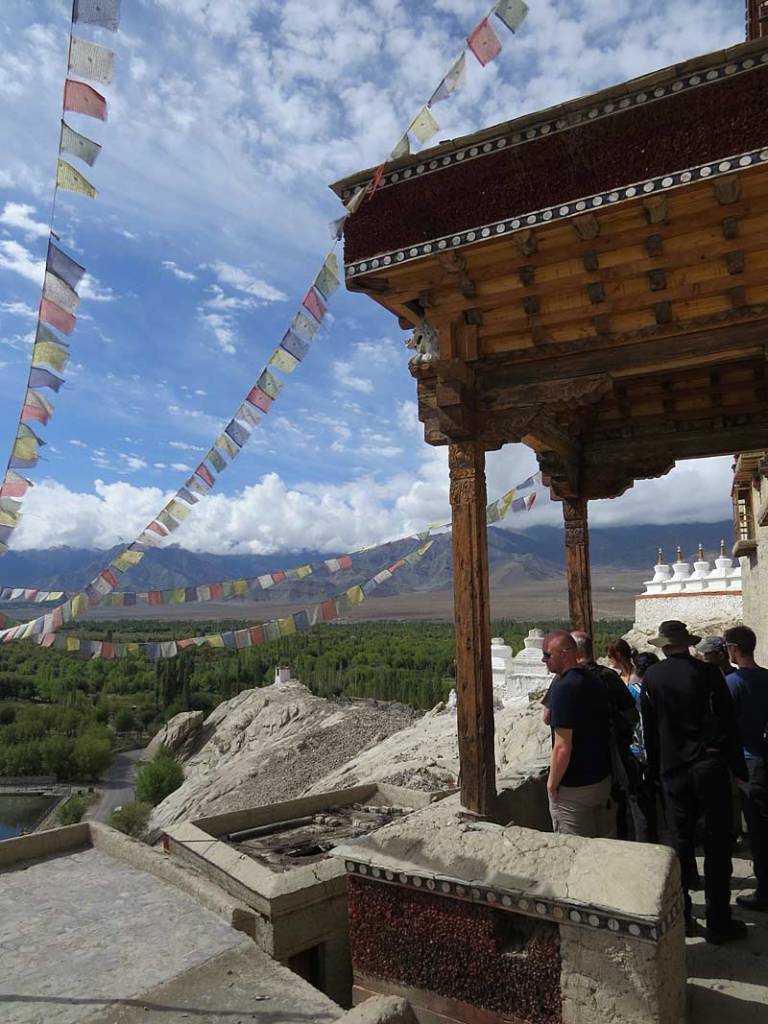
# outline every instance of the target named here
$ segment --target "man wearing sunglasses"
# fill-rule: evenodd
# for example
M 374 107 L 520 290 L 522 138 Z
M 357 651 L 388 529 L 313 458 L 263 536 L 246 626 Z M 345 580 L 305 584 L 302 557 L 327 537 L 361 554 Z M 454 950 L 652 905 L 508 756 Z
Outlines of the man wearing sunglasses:
M 552 751 L 547 788 L 554 831 L 591 838 L 616 836 L 616 810 L 611 798 L 611 773 L 608 695 L 602 683 L 586 666 L 580 665 L 577 645 L 571 634 L 564 630 L 551 632 L 544 640 L 542 660 L 556 676 L 549 690 L 549 722 L 552 732 Z

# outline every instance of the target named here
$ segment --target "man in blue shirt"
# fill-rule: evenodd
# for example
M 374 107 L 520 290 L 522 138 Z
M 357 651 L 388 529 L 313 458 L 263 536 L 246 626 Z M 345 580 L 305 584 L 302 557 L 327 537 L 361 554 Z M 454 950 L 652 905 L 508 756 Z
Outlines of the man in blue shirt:
M 552 730 L 552 752 L 547 788 L 554 831 L 591 838 L 615 836 L 616 810 L 611 798 L 611 773 L 608 695 L 602 682 L 590 671 L 580 664 L 576 642 L 568 631 L 559 630 L 549 634 L 543 642 L 543 660 L 556 675 L 549 692 L 550 725 Z
M 766 763 L 768 759 L 768 670 L 757 665 L 754 659 L 756 640 L 754 632 L 747 626 L 738 626 L 727 630 L 725 636 L 729 657 L 737 666 L 736 670 L 727 676 L 726 681 L 736 707 L 737 724 L 743 745 L 749 780 L 742 788 L 743 806 L 751 847 L 756 885 L 755 893 L 737 897 L 737 903 L 744 909 L 768 912 L 768 781 L 766 773 Z

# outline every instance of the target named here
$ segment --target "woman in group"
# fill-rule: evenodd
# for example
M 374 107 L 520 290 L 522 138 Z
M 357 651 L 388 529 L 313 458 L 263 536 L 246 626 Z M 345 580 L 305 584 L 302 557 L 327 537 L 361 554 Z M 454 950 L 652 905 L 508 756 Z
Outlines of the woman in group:
M 606 654 L 610 663 L 610 667 L 620 676 L 625 685 L 629 686 L 631 680 L 633 675 L 633 665 L 632 660 L 635 653 L 623 638 L 620 638 L 607 645 Z
M 658 841 L 657 795 L 655 783 L 648 777 L 647 762 L 641 719 L 637 726 L 631 747 L 631 751 L 638 764 L 639 772 L 639 781 L 630 803 L 636 841 L 654 843 Z M 639 710 L 642 679 L 648 668 L 659 661 L 655 653 L 634 653 L 632 663 L 633 669 L 628 688 Z M 621 641 L 627 648 L 626 641 Z

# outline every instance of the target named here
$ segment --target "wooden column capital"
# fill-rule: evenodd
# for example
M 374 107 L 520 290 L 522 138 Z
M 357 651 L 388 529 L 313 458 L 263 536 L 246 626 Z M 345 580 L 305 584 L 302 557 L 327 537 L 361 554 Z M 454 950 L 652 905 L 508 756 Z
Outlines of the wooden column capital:
M 453 526 L 452 530 L 456 659 L 457 720 L 461 781 L 461 802 L 467 810 L 484 817 L 492 817 L 496 803 L 493 695 L 490 642 L 490 623 L 486 508 L 485 455 L 483 442 L 474 440 L 449 444 L 450 494 Z

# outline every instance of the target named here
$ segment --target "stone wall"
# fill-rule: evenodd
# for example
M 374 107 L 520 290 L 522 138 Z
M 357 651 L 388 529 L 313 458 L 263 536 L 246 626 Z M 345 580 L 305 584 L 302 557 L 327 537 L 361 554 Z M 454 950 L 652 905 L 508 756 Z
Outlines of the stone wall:
M 670 595 L 643 595 L 636 598 L 635 613 L 635 630 L 644 633 L 655 633 L 660 623 L 665 620 L 676 619 L 684 622 L 692 629 L 714 632 L 714 628 L 741 622 L 744 611 L 742 592 Z

